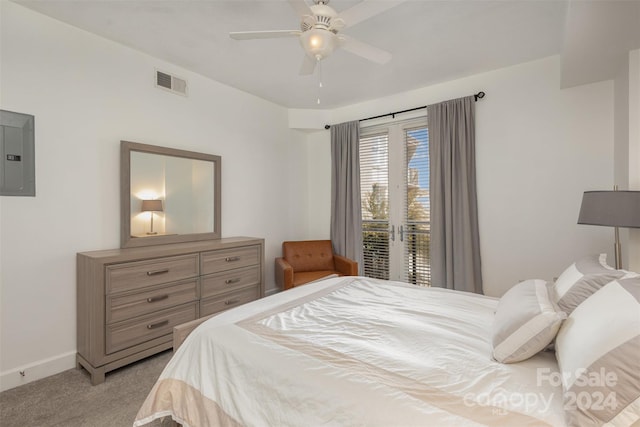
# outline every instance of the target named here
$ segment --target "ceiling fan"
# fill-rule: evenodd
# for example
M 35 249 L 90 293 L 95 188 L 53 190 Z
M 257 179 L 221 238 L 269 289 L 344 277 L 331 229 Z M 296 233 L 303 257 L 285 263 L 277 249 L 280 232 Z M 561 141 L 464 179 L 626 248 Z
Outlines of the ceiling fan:
M 308 75 L 313 73 L 317 63 L 328 56 L 337 48 L 341 48 L 353 54 L 360 56 L 376 63 L 383 64 L 391 59 L 390 53 L 340 33 L 342 29 L 356 24 L 394 7 L 406 0 L 365 0 L 340 13 L 328 6 L 329 0 L 313 0 L 314 4 L 310 6 L 303 0 L 287 0 L 300 17 L 300 30 L 253 31 L 231 32 L 229 37 L 239 40 L 292 37 L 298 37 L 302 46 L 306 53 L 300 71 L 300 75 Z

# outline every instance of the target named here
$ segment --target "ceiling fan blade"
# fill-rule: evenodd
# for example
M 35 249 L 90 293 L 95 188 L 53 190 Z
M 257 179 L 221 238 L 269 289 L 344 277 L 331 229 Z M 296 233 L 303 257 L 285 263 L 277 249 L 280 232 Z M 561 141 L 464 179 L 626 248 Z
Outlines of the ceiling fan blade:
M 339 35 L 340 47 L 344 50 L 379 64 L 386 64 L 392 57 L 391 53 L 375 47 L 345 35 Z
M 345 23 L 349 27 L 386 11 L 408 0 L 364 0 L 354 6 L 340 13 L 339 18 L 343 19 Z
M 302 75 L 310 75 L 314 72 L 316 65 L 318 61 L 315 59 L 305 54 L 304 57 L 300 70 L 299 74 Z
M 306 0 L 288 0 L 289 3 L 299 16 L 302 17 L 306 15 L 309 15 L 313 16 L 313 13 L 309 6 L 305 1 Z
M 235 32 L 230 32 L 229 35 L 232 38 L 236 40 L 263 39 L 275 38 L 292 37 L 299 36 L 302 32 L 299 30 L 273 30 L 271 31 L 257 31 Z

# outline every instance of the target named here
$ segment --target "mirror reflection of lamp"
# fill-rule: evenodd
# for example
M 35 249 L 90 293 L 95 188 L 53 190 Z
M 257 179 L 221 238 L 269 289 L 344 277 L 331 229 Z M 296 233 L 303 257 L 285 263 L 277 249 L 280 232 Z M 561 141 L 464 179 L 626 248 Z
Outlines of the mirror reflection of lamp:
M 158 233 L 153 231 L 153 226 L 154 212 L 163 212 L 162 200 L 158 199 L 153 200 L 142 200 L 142 204 L 141 209 L 142 212 L 151 212 L 150 231 L 145 234 L 149 235 L 154 235 Z

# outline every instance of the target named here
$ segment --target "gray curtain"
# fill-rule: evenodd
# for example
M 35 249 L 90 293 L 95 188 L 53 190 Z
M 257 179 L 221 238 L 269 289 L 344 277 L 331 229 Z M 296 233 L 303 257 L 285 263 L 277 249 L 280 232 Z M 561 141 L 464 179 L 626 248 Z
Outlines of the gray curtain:
M 428 119 L 430 170 L 430 221 L 431 225 L 430 248 L 431 281 L 432 285 L 451 289 L 482 293 L 482 285 L 477 206 L 475 156 L 475 103 L 473 95 L 428 106 Z
M 362 226 L 360 186 L 359 149 L 359 121 L 354 121 L 331 126 L 331 154 L 332 164 L 331 187 L 332 200 L 331 209 L 331 239 L 334 251 L 339 254 L 358 262 L 359 274 L 363 273 L 362 238 Z

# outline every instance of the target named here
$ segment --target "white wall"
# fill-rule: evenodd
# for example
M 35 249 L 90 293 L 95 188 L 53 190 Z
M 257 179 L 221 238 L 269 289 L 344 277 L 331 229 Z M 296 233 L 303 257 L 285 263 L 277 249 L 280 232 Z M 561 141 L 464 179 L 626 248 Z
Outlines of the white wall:
M 330 136 L 330 131 L 322 131 L 309 134 L 307 138 L 307 147 L 308 151 L 306 160 L 308 175 L 308 197 L 307 201 L 308 211 L 307 239 L 330 239 L 331 199 L 331 177 Z
M 273 258 L 280 254 L 280 243 L 299 234 L 306 221 L 298 211 L 306 202 L 306 194 L 298 188 L 296 177 L 304 171 L 304 165 L 296 159 L 306 157 L 303 133 L 288 128 L 286 109 L 46 17 L 10 2 L 1 1 L 0 108 L 35 115 L 36 175 L 36 197 L 2 197 L 0 208 L 0 281 L 1 285 L 0 368 L 0 387 L 4 389 L 73 367 L 76 348 L 75 252 L 119 247 L 119 142 L 126 140 L 222 155 L 222 236 L 245 235 L 266 238 L 267 290 L 274 289 Z M 189 97 L 182 97 L 154 88 L 154 67 L 188 79 Z M 18 371 L 26 368 L 26 378 L 20 378 Z
M 629 67 L 628 60 L 624 64 L 619 71 L 614 80 L 614 183 L 621 190 L 629 190 L 629 147 Z M 620 229 L 620 238 L 622 249 L 622 264 L 625 269 L 629 265 L 629 251 L 627 250 L 629 243 L 629 229 Z
M 337 123 L 424 105 L 472 94 L 482 90 L 488 95 L 476 104 L 476 142 L 479 218 L 484 288 L 487 295 L 499 296 L 520 279 L 535 278 L 551 279 L 557 276 L 575 259 L 589 253 L 607 252 L 612 262 L 613 233 L 608 228 L 576 225 L 583 192 L 587 190 L 612 188 L 613 182 L 613 83 L 609 81 L 560 91 L 560 61 L 558 56 L 474 76 L 348 107 L 333 111 L 332 122 Z M 322 131 L 309 135 L 307 143 L 310 151 L 314 152 L 309 161 L 309 193 L 319 195 L 325 200 L 330 186 L 329 131 Z M 324 209 L 310 209 L 309 228 L 328 236 L 328 221 Z
M 621 190 L 640 190 L 640 50 L 630 51 L 614 81 L 614 181 Z M 622 261 L 623 267 L 634 271 L 640 271 L 640 230 L 620 228 L 620 237 L 622 248 Z
M 629 189 L 632 190 L 640 191 L 640 50 L 634 50 L 629 53 L 629 70 L 628 74 L 629 78 L 629 105 L 628 109 L 629 137 Z M 629 269 L 640 272 L 640 229 L 629 229 L 629 244 L 626 250 L 628 255 Z

